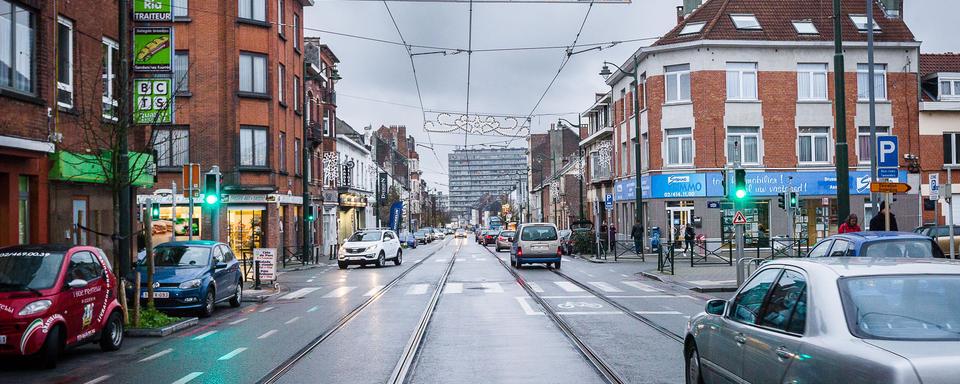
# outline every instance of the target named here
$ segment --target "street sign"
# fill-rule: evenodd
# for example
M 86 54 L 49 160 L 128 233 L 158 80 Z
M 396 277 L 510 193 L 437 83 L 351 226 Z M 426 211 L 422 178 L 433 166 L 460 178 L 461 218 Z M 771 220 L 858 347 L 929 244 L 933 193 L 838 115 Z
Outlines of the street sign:
M 742 212 L 743 211 L 736 211 L 735 215 L 733 219 L 733 224 L 736 225 L 743 225 L 747 224 L 746 218 Z
M 256 248 L 253 250 L 254 260 L 258 262 L 258 271 L 260 280 L 276 280 L 276 258 L 277 252 L 275 248 Z
M 611 194 L 606 194 L 605 199 L 605 207 L 608 211 L 609 210 L 613 208 L 613 195 Z
M 883 168 L 897 168 L 899 164 L 898 145 L 898 141 L 896 136 L 881 136 L 877 138 L 877 166 Z
M 140 27 L 134 28 L 133 65 L 134 72 L 157 73 L 168 73 L 172 72 L 173 50 L 173 29 L 170 27 Z
M 824 206 L 830 206 L 830 198 L 826 197 L 823 197 L 821 200 L 821 205 Z
M 883 179 L 897 179 L 899 175 L 897 168 L 878 168 L 878 178 Z
M 171 0 L 135 0 L 133 6 L 134 10 L 133 17 L 134 21 L 143 21 L 147 22 L 162 21 L 172 21 L 171 4 Z
M 934 201 L 939 200 L 940 193 L 939 173 L 932 173 L 928 175 L 930 191 L 929 199 Z
M 173 124 L 173 116 L 172 79 L 168 78 L 151 78 L 149 79 L 138 79 L 134 80 L 135 96 L 134 124 L 152 125 L 157 124 Z
M 871 192 L 878 193 L 903 193 L 907 192 L 911 189 L 910 185 L 905 183 L 887 182 L 872 182 L 870 185 Z
M 720 209 L 721 207 L 721 205 L 719 201 L 708 201 L 707 207 L 710 209 Z
M 192 194 L 198 198 L 199 194 L 201 180 L 200 173 L 200 165 L 195 163 L 182 165 L 182 179 L 181 184 L 183 187 L 183 196 L 189 198 Z

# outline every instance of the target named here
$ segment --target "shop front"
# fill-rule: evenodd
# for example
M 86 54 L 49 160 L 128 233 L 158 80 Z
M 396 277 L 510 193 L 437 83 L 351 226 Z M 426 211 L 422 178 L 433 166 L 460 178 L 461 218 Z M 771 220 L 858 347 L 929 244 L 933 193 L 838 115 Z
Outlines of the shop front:
M 367 197 L 363 195 L 355 193 L 340 193 L 338 207 L 338 239 L 342 242 L 356 231 L 367 227 L 366 218 L 366 209 L 368 201 Z
M 53 151 L 53 144 L 37 141 L 4 136 L 0 136 L 0 246 L 45 242 L 49 241 L 47 230 L 48 211 L 47 154 Z

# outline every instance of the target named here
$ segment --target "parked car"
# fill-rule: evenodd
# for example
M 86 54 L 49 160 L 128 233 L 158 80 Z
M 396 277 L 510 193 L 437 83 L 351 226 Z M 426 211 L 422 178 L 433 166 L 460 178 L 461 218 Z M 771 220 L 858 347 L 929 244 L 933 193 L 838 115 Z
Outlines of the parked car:
M 365 229 L 356 232 L 344 242 L 340 249 L 337 266 L 341 269 L 346 269 L 350 264 L 361 265 L 373 264 L 379 267 L 385 266 L 387 260 L 393 260 L 395 265 L 400 265 L 402 261 L 402 250 L 397 236 L 392 230 L 370 229 Z
M 927 236 L 906 232 L 889 232 L 871 231 L 840 234 L 827 237 L 819 242 L 808 252 L 807 257 L 860 257 L 925 258 L 929 257 L 938 258 L 945 257 L 940 247 Z
M 154 301 L 157 309 L 165 312 L 182 310 L 195 311 L 202 317 L 209 317 L 214 311 L 217 303 L 228 301 L 232 307 L 240 307 L 243 287 L 243 278 L 238 261 L 232 250 L 224 243 L 202 240 L 161 243 L 154 248 Z M 144 261 L 137 264 L 137 270 L 141 277 L 141 286 L 139 292 L 141 298 L 147 298 L 147 266 Z
M 454 238 L 465 238 L 467 237 L 466 232 L 462 229 L 457 229 L 454 236 L 456 237 Z
M 571 255 L 573 252 L 573 242 L 572 238 L 573 230 L 559 230 L 558 235 L 560 239 L 560 244 L 561 250 L 564 255 Z
M 440 229 L 434 229 L 434 233 L 436 237 L 438 240 L 442 240 L 446 238 L 444 237 L 446 236 L 444 231 Z
M 55 367 L 60 353 L 63 349 L 97 341 L 103 351 L 112 351 L 119 349 L 123 343 L 124 324 L 121 307 L 118 298 L 118 280 L 112 272 L 112 268 L 103 251 L 97 247 L 54 245 L 20 245 L 0 248 L 0 359 L 15 356 L 34 356 L 46 369 Z
M 763 264 L 729 300 L 715 299 L 707 302 L 706 311 L 690 319 L 687 326 L 683 351 L 687 383 L 721 383 L 740 382 L 763 383 L 954 383 L 960 375 L 960 332 L 960 263 L 950 260 L 821 258 L 775 260 Z
M 427 244 L 433 241 L 433 237 L 429 235 L 428 231 L 422 229 L 420 230 L 419 230 L 414 233 L 414 237 L 418 243 L 423 244 Z
M 926 226 L 918 227 L 912 232 L 922 235 L 927 236 L 934 239 L 936 243 L 940 246 L 941 250 L 949 250 L 950 246 L 950 227 L 945 225 L 938 225 L 936 226 L 928 225 Z M 955 250 L 960 250 L 960 225 L 955 225 L 953 230 L 954 236 L 954 246 Z
M 512 244 L 510 240 L 516 233 L 516 231 L 511 231 L 505 230 L 501 231 L 497 234 L 495 242 L 496 252 L 500 252 L 503 248 L 509 250 Z
M 413 249 L 417 248 L 418 242 L 414 235 L 408 231 L 404 230 L 399 234 L 399 238 L 401 245 L 404 245 L 409 248 Z
M 511 265 L 517 268 L 521 268 L 523 264 L 542 263 L 560 269 L 562 254 L 557 227 L 550 223 L 526 223 L 519 226 L 511 242 Z

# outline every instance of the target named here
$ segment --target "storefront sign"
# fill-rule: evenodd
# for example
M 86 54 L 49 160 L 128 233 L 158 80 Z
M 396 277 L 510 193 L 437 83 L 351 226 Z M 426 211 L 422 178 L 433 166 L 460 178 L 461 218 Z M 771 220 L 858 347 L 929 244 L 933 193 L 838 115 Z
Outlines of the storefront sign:
M 388 195 L 388 174 L 381 172 L 378 179 L 378 192 L 379 200 L 382 201 L 386 200 Z
M 367 207 L 367 197 L 362 195 L 351 193 L 340 193 L 339 196 L 339 205 L 347 207 Z
M 691 174 L 677 174 L 655 175 L 652 178 L 652 192 L 653 196 L 666 198 L 683 197 L 704 197 L 707 195 L 706 180 L 706 174 L 702 173 L 693 173 Z
M 171 2 L 173 0 L 135 0 L 133 5 L 134 9 L 133 18 L 136 21 L 172 21 Z
M 258 268 L 259 276 L 261 281 L 268 280 L 276 280 L 276 260 L 277 252 L 275 248 L 255 248 L 253 251 L 254 261 L 258 263 Z
M 303 200 L 302 196 L 298 196 L 282 194 L 233 194 L 231 195 L 223 195 L 222 200 L 225 203 L 276 203 L 285 204 L 302 205 Z
M 133 65 L 134 72 L 161 73 L 168 73 L 172 72 L 173 48 L 173 30 L 169 27 L 140 27 L 134 28 Z
M 138 79 L 134 80 L 135 95 L 134 123 L 147 125 L 162 124 L 173 124 L 173 99 L 171 94 L 172 88 L 172 79 L 168 78 L 150 78 L 148 79 Z

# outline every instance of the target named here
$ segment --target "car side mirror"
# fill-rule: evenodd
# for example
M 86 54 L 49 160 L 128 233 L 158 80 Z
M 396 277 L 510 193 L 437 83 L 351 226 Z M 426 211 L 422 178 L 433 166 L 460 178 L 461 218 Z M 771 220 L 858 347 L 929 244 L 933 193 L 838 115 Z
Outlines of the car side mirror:
M 223 269 L 228 267 L 227 263 L 220 261 L 222 262 L 217 262 L 215 265 L 215 269 Z
M 81 279 L 74 279 L 67 284 L 69 288 L 73 289 L 86 287 L 88 285 L 88 281 Z
M 712 315 L 717 315 L 719 316 L 724 314 L 726 309 L 727 301 L 722 299 L 714 299 L 710 300 L 706 303 L 705 312 Z

